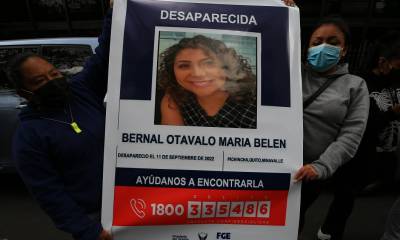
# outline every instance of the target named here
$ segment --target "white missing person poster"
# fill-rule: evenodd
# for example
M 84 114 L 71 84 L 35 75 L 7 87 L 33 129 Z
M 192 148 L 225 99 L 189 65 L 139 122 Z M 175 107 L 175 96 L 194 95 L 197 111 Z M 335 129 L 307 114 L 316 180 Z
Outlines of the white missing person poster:
M 302 104 L 301 93 L 299 12 L 297 8 L 288 7 L 279 0 L 250 1 L 228 0 L 223 1 L 183 0 L 176 1 L 144 0 L 116 0 L 114 4 L 107 103 L 106 134 L 104 168 L 102 221 L 104 228 L 111 230 L 115 240 L 135 239 L 142 240 L 204 240 L 221 239 L 274 240 L 297 239 L 300 196 L 300 183 L 293 183 L 293 175 L 302 165 Z

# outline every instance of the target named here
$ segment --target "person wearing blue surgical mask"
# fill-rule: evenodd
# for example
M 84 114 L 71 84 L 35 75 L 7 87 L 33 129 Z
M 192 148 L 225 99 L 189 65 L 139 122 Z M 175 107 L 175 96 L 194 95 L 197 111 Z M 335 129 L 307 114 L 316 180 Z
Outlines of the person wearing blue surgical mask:
M 310 47 L 308 50 L 307 60 L 309 65 L 314 71 L 322 73 L 328 70 L 337 65 L 341 57 L 341 52 L 344 50 L 341 47 L 333 45 L 327 43 L 323 43 L 316 46 Z
M 302 189 L 299 232 L 303 229 L 305 212 L 318 196 L 325 184 L 327 179 L 331 178 L 338 168 L 351 160 L 356 152 L 364 132 L 368 116 L 369 104 L 368 90 L 364 80 L 357 76 L 349 74 L 348 65 L 345 58 L 349 48 L 350 36 L 347 24 L 339 17 L 327 17 L 318 23 L 311 35 L 308 45 L 306 61 L 302 70 L 303 99 L 304 103 L 303 110 L 303 127 L 304 131 L 303 148 L 303 165 L 296 173 L 294 177 L 295 181 L 302 181 Z M 320 91 L 319 95 L 315 94 Z
M 346 40 L 345 33 L 342 32 L 339 27 L 334 24 L 324 24 L 315 30 L 312 35 L 309 43 L 309 47 L 307 53 L 307 63 L 309 68 L 314 71 L 323 75 L 327 75 L 337 69 L 337 65 L 342 58 L 346 55 L 348 46 L 346 44 Z

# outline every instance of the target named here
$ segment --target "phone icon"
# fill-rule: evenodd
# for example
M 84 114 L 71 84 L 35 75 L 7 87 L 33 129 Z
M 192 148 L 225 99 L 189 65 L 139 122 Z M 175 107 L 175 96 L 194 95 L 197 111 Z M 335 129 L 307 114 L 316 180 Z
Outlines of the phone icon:
M 141 199 L 136 199 L 132 198 L 130 202 L 131 208 L 135 215 L 142 219 L 145 217 L 145 213 L 144 210 L 146 209 L 146 205 L 144 201 Z

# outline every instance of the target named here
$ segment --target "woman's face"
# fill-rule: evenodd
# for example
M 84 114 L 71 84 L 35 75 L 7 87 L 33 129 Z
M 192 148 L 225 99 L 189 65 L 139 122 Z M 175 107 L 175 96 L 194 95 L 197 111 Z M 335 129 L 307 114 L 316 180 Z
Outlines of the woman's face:
M 389 60 L 384 57 L 380 57 L 379 59 L 378 66 L 379 72 L 383 75 L 389 75 L 392 71 L 395 72 L 399 72 L 400 70 L 400 58 L 396 58 L 392 59 Z
M 174 63 L 174 71 L 176 80 L 184 89 L 193 93 L 198 97 L 205 97 L 210 96 L 217 92 L 222 91 L 226 80 L 226 76 L 220 61 L 214 53 L 205 54 L 207 53 L 199 48 L 187 48 L 182 50 L 176 55 Z
M 58 69 L 55 68 L 52 64 L 45 60 L 39 57 L 29 57 L 21 66 L 22 73 L 24 81 L 24 88 L 32 92 L 38 89 L 47 83 L 47 82 L 63 76 Z
M 311 36 L 309 43 L 309 48 L 325 43 L 331 45 L 339 47 L 341 50 L 340 56 L 343 57 L 347 54 L 347 49 L 345 43 L 345 38 L 344 34 L 336 25 L 332 24 L 324 24 L 315 30 Z

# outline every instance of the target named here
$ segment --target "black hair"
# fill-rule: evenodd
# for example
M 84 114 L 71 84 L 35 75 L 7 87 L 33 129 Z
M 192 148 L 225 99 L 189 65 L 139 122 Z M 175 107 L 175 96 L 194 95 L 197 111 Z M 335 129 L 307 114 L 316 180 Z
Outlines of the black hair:
M 400 32 L 398 31 L 389 31 L 389 32 L 385 34 L 380 38 L 378 39 L 376 47 L 376 52 L 377 58 L 382 57 L 384 57 L 389 60 L 394 59 L 400 59 Z
M 384 57 L 388 60 L 396 59 L 400 59 L 400 32 L 396 30 L 390 30 L 385 33 L 380 37 L 374 41 L 369 45 L 369 50 L 366 55 L 366 61 L 365 70 L 370 71 L 378 66 L 380 57 Z
M 351 38 L 350 29 L 348 25 L 344 19 L 338 15 L 330 15 L 319 20 L 316 25 L 312 28 L 312 30 L 309 35 L 307 41 L 305 41 L 305 44 L 303 49 L 302 50 L 302 59 L 305 63 L 307 60 L 308 50 L 309 46 L 309 42 L 312 34 L 319 28 L 323 25 L 327 25 L 331 24 L 335 26 L 343 33 L 344 37 L 344 44 L 348 51 L 349 51 L 351 43 Z M 340 60 L 339 64 L 340 63 L 346 62 L 348 58 L 348 54 L 346 54 L 346 56 Z
M 348 50 L 351 42 L 351 38 L 350 29 L 348 25 L 344 19 L 338 15 L 331 15 L 326 17 L 325 17 L 318 21 L 318 22 L 311 32 L 311 34 L 315 32 L 317 29 L 323 25 L 327 25 L 330 24 L 334 25 L 343 33 L 345 42 L 344 45 Z
M 37 54 L 30 52 L 23 52 L 25 53 L 18 54 L 13 57 L 8 61 L 7 70 L 7 76 L 9 81 L 13 86 L 16 90 L 17 92 L 22 89 L 24 88 L 23 76 L 22 73 L 21 68 L 24 62 L 28 60 L 29 58 L 36 57 L 46 60 L 45 58 Z

